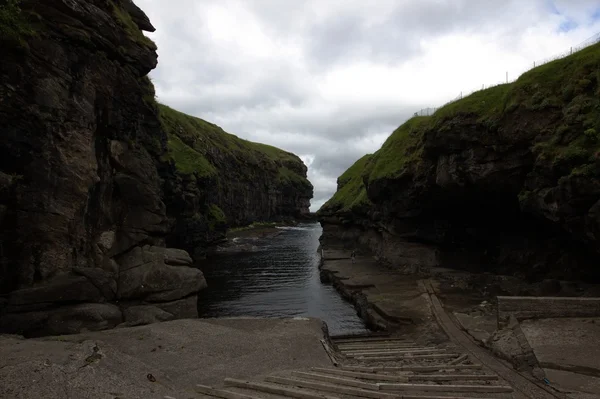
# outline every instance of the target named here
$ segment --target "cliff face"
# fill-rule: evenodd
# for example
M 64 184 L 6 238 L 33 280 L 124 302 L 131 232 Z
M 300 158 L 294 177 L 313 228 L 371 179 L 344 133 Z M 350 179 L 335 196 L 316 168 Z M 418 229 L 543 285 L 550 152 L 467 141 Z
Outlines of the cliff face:
M 289 217 L 303 211 L 309 194 L 285 191 L 285 185 L 267 185 L 270 175 L 255 180 L 274 190 L 262 196 L 258 189 L 235 201 L 244 180 L 214 180 L 211 186 L 203 172 L 195 173 L 196 159 L 183 174 L 171 156 L 177 147 L 165 131 L 147 74 L 157 65 L 156 47 L 140 30 L 154 30 L 144 13 L 129 0 L 50 0 L 42 2 L 10 0 L 0 8 L 0 40 L 2 48 L 0 78 L 0 331 L 35 335 L 73 333 L 85 329 L 104 329 L 123 323 L 137 324 L 197 315 L 195 294 L 207 284 L 186 251 L 165 246 L 192 248 L 180 228 L 204 220 L 213 230 L 222 225 L 227 217 L 220 208 L 238 212 L 234 217 L 235 222 L 276 216 L 272 213 L 260 213 L 268 209 Z M 222 165 L 230 168 L 222 174 L 246 168 L 244 156 Z M 306 170 L 294 163 L 298 174 Z M 184 223 L 178 218 L 190 216 L 190 221 Z M 253 203 L 258 198 L 271 204 Z
M 247 141 L 225 132 L 214 124 L 189 116 L 162 105 L 160 109 L 161 124 L 168 136 L 168 153 L 164 156 L 173 167 L 165 175 L 165 192 L 169 217 L 173 220 L 176 227 L 168 239 L 169 243 L 175 243 L 198 256 L 211 244 L 223 238 L 226 227 L 245 226 L 257 221 L 280 221 L 288 219 L 301 219 L 309 216 L 310 200 L 313 194 L 313 187 L 306 178 L 307 168 L 297 156 L 270 146 Z
M 336 236 L 359 241 L 373 249 L 385 260 L 397 266 L 417 270 L 437 266 L 512 274 L 535 280 L 546 277 L 571 279 L 600 277 L 600 182 L 600 45 L 595 45 L 566 58 L 539 67 L 523 75 L 517 82 L 484 90 L 442 108 L 431 117 L 414 117 L 398 128 L 377 152 L 360 160 L 338 179 L 338 192 L 318 213 L 326 231 L 325 240 Z

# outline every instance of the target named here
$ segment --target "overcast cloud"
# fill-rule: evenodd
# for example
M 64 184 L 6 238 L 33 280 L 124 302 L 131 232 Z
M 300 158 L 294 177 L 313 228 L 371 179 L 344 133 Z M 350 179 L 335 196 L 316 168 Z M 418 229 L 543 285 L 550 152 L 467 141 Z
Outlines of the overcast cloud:
M 308 177 L 316 188 L 311 210 L 316 211 L 335 191 L 337 177 L 362 155 L 376 151 L 393 130 L 419 109 L 438 106 L 464 92 L 503 81 L 507 71 L 512 79 L 539 61 L 565 51 L 600 31 L 600 7 L 596 0 L 381 0 L 371 2 L 350 0 L 134 0 L 149 16 L 157 31 L 147 35 L 158 43 L 159 65 L 151 74 L 160 101 L 182 111 L 216 123 L 227 131 L 249 140 L 271 144 L 299 155 L 309 168 Z

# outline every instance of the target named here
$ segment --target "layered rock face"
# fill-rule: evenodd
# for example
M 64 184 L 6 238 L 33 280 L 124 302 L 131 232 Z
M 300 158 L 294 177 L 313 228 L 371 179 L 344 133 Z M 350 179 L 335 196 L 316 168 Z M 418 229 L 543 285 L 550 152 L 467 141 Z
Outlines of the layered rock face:
M 318 213 L 325 228 L 324 240 L 341 238 L 347 242 L 360 242 L 375 251 L 385 262 L 414 271 L 440 266 L 453 268 L 511 274 L 534 280 L 545 278 L 572 279 L 600 279 L 600 241 L 600 45 L 595 45 L 566 58 L 539 67 L 523 75 L 517 82 L 484 90 L 442 108 L 431 117 L 414 117 L 398 128 L 375 154 L 365 156 L 338 179 L 338 192 Z
M 151 83 L 146 75 L 157 65 L 156 45 L 141 33 L 154 30 L 144 13 L 129 0 L 80 0 L 12 1 L 0 8 L 0 38 L 2 49 L 0 71 L 0 331 L 30 336 L 71 333 L 178 318 L 197 316 L 197 292 L 207 285 L 200 270 L 192 267 L 192 259 L 187 251 L 166 246 L 193 249 L 178 225 L 188 226 L 199 221 L 208 229 L 225 224 L 226 216 L 219 207 L 232 211 L 239 207 L 252 210 L 251 216 L 240 211 L 240 221 L 272 216 L 263 212 L 268 208 L 285 216 L 300 212 L 305 196 L 267 189 L 265 180 L 256 179 L 256 184 L 265 183 L 264 195 L 257 190 L 238 200 L 236 188 L 207 193 L 196 164 L 183 175 L 171 156 L 173 144 L 163 126 Z M 195 205 L 196 212 L 180 212 L 180 203 Z M 245 161 L 238 158 L 239 163 L 226 165 L 233 171 Z M 177 217 L 189 217 L 191 221 L 181 222 Z
M 310 200 L 313 195 L 313 185 L 306 179 L 307 169 L 300 158 L 295 155 L 267 145 L 247 141 L 225 132 L 219 127 L 211 123 L 176 111 L 160 104 L 160 117 L 162 126 L 168 137 L 168 158 L 175 167 L 164 171 L 164 189 L 169 217 L 173 220 L 175 227 L 167 242 L 183 247 L 197 257 L 201 256 L 207 247 L 224 238 L 225 228 L 244 226 L 259 221 L 272 221 L 297 220 L 309 217 Z

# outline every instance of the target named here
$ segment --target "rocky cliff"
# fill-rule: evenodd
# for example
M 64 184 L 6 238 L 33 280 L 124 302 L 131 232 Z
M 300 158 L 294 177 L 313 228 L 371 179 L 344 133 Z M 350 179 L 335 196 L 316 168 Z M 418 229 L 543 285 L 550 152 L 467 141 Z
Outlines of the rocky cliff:
M 317 212 L 325 230 L 324 240 L 341 238 L 347 242 L 359 242 L 373 250 L 386 262 L 414 271 L 423 271 L 436 266 L 511 274 L 534 280 L 543 278 L 580 279 L 600 279 L 600 241 L 600 69 L 600 43 L 565 58 L 543 65 L 524 74 L 515 82 L 480 91 L 440 109 L 431 117 L 414 117 L 398 128 L 375 154 L 365 156 L 338 179 L 338 192 Z
M 196 315 L 196 293 L 206 285 L 201 272 L 192 266 L 192 259 L 183 248 L 190 250 L 213 239 L 228 224 L 239 224 L 259 219 L 290 217 L 306 212 L 313 188 L 305 179 L 306 168 L 297 157 L 271 147 L 245 142 L 221 132 L 217 127 L 156 105 L 153 87 L 147 75 L 157 64 L 156 45 L 141 32 L 155 30 L 143 12 L 129 0 L 7 0 L 0 5 L 0 139 L 0 332 L 22 333 L 29 336 L 71 333 Z M 210 139 L 181 121 L 210 126 Z M 254 149 L 247 153 L 240 143 Z M 255 186 L 243 187 L 251 179 Z
M 168 137 L 168 152 L 163 157 L 176 167 L 164 172 L 165 191 L 168 214 L 176 226 L 166 241 L 182 247 L 199 257 L 206 247 L 223 238 L 226 227 L 244 226 L 259 221 L 278 221 L 308 218 L 310 202 L 314 188 L 306 178 L 307 168 L 299 158 L 295 155 L 267 145 L 247 141 L 225 132 L 216 125 L 176 111 L 166 106 L 160 105 L 160 118 L 162 126 Z

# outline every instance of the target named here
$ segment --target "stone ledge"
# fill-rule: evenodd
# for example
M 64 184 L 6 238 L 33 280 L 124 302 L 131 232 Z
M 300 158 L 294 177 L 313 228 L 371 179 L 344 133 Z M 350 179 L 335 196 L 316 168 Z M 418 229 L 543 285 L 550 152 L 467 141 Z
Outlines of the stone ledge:
M 518 320 L 546 318 L 575 317 L 591 317 L 600 316 L 600 298 L 566 297 L 520 297 L 514 296 L 510 297 L 502 296 L 498 296 L 498 324 L 500 328 L 507 326 L 511 315 Z

